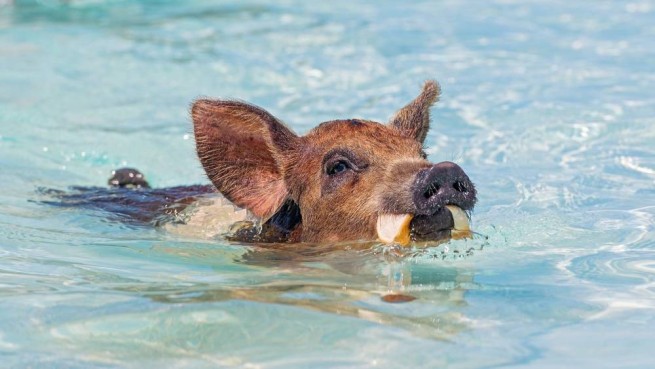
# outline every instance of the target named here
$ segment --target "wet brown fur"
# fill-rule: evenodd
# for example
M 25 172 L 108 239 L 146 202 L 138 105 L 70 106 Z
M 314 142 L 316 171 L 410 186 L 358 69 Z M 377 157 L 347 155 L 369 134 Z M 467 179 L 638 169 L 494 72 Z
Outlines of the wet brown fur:
M 291 200 L 300 208 L 302 220 L 291 232 L 291 241 L 322 242 L 375 239 L 375 223 L 379 213 L 411 213 L 413 209 L 409 188 L 416 172 L 431 165 L 426 159 L 422 145 L 429 129 L 429 109 L 438 98 L 440 91 L 436 81 L 427 81 L 418 97 L 397 112 L 388 125 L 366 120 L 338 120 L 322 123 L 303 137 L 297 136 L 281 122 L 264 110 L 246 103 L 235 101 L 200 99 L 193 104 L 192 115 L 198 156 L 209 178 L 219 191 L 236 205 L 246 208 L 265 220 L 274 215 L 286 201 Z M 342 159 L 346 160 L 354 167 L 336 176 L 328 176 L 329 166 Z

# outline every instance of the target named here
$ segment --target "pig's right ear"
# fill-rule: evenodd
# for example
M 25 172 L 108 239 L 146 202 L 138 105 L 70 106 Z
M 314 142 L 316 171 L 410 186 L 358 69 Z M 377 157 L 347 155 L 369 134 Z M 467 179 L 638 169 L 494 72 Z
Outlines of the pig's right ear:
M 224 196 L 238 206 L 246 208 L 258 216 L 265 219 L 271 216 L 282 206 L 289 194 L 283 175 L 284 161 L 289 151 L 293 150 L 297 145 L 298 137 L 271 114 L 260 108 L 243 102 L 200 99 L 192 105 L 192 115 L 197 153 L 209 179 Z
M 392 119 L 390 125 L 399 132 L 405 136 L 415 139 L 423 144 L 429 129 L 430 121 L 429 109 L 438 100 L 440 92 L 439 84 L 433 80 L 426 81 L 420 94 L 414 100 L 398 111 Z

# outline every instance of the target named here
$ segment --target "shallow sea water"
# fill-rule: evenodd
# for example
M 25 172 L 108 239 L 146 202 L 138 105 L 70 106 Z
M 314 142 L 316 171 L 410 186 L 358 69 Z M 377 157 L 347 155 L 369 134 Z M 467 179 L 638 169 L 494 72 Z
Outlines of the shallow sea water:
M 141 368 L 145 367 L 248 368 L 651 368 L 655 366 L 655 118 L 655 3 L 651 1 L 383 1 L 370 2 L 236 1 L 42 1 L 0 1 L 0 64 L 0 366 L 12 368 Z M 373 250 L 326 253 L 319 249 L 301 254 L 255 249 L 242 245 L 185 238 L 151 228 L 127 227 L 99 212 L 41 205 L 38 189 L 103 185 L 112 169 L 127 165 L 141 169 L 155 187 L 208 183 L 194 153 L 187 107 L 197 96 L 236 97 L 265 107 L 302 134 L 322 120 L 361 117 L 384 121 L 418 93 L 422 80 L 437 78 L 443 87 L 441 102 L 433 109 L 433 128 L 426 140 L 431 161 L 453 160 L 461 164 L 478 187 L 479 199 L 472 226 L 487 238 L 453 242 L 404 258 Z M 410 303 L 388 304 L 380 299 L 389 289 L 418 297 Z

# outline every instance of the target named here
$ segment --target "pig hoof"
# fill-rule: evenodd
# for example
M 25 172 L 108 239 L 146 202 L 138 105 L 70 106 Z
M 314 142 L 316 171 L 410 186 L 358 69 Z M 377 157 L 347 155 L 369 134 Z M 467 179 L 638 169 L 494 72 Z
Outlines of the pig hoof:
M 143 174 L 137 170 L 133 168 L 119 168 L 121 169 L 114 170 L 111 177 L 108 181 L 109 186 L 117 188 L 150 188 L 150 187 Z

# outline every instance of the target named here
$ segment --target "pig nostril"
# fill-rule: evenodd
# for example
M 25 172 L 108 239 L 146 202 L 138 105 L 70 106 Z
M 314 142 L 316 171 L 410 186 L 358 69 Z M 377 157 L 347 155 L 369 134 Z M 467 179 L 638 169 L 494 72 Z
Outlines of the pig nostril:
M 438 184 L 434 183 L 432 183 L 426 190 L 423 195 L 427 199 L 431 198 L 433 196 L 439 191 L 440 187 Z
M 466 184 L 461 181 L 455 181 L 457 182 L 453 183 L 453 187 L 456 191 L 461 192 L 467 192 L 468 190 Z

